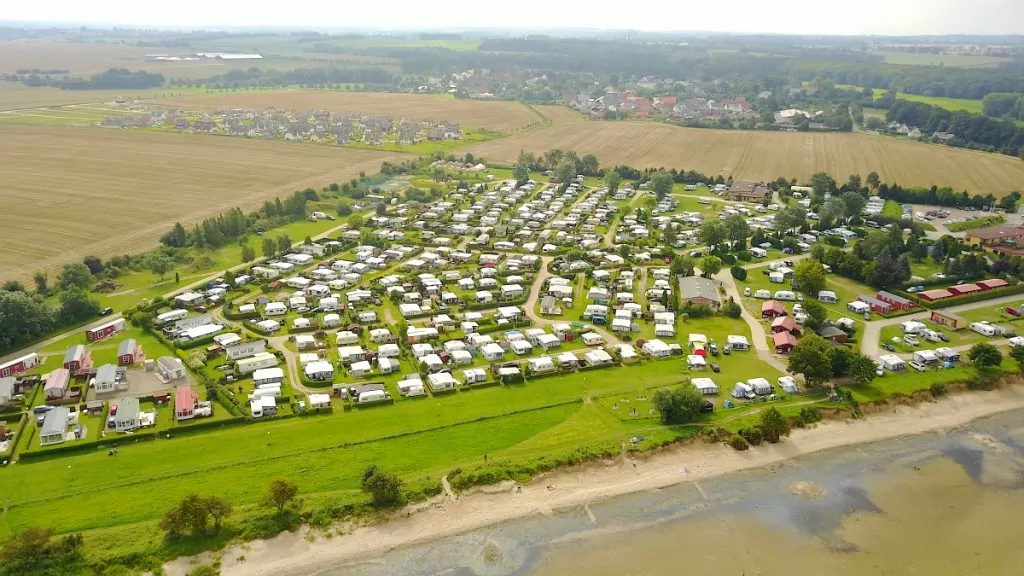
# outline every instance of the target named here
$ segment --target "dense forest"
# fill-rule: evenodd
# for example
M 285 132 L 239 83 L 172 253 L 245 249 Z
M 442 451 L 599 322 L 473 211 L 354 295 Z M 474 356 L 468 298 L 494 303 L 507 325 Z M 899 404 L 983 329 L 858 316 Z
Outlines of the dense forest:
M 985 115 L 995 118 L 999 118 L 1009 120 L 1020 120 L 1024 121 L 1024 94 L 1004 93 L 989 93 L 983 100 L 983 111 Z
M 290 70 L 264 70 L 254 67 L 247 70 L 236 70 L 203 79 L 184 79 L 172 78 L 168 83 L 173 86 L 200 85 L 218 88 L 247 87 L 266 87 L 300 85 L 357 84 L 366 84 L 390 86 L 398 82 L 397 76 L 379 68 L 339 68 L 335 67 L 301 68 Z
M 88 80 L 78 78 L 62 79 L 54 79 L 42 74 L 56 72 L 32 73 L 21 81 L 27 86 L 34 87 L 47 86 L 59 88 L 63 90 L 97 90 L 120 89 L 144 89 L 162 86 L 165 80 L 163 75 L 140 71 L 133 72 L 125 69 L 112 69 L 102 73 L 94 75 Z

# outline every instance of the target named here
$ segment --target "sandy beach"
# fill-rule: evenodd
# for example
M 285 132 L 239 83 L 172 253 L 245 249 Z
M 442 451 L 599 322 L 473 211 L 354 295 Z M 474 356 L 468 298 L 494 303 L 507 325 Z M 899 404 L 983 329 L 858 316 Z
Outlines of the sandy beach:
M 591 514 L 587 505 L 615 497 L 690 482 L 700 491 L 700 483 L 734 472 L 764 467 L 825 450 L 956 428 L 979 418 L 1024 408 L 1024 387 L 1013 386 L 991 392 L 974 392 L 954 395 L 937 402 L 926 402 L 913 406 L 895 406 L 889 411 L 877 412 L 862 420 L 834 421 L 794 432 L 781 443 L 738 452 L 724 445 L 692 444 L 637 458 L 635 462 L 627 459 L 592 463 L 543 475 L 514 491 L 511 483 L 472 490 L 453 501 L 443 495 L 398 512 L 386 523 L 358 528 L 343 536 L 308 538 L 305 530 L 231 547 L 222 552 L 222 575 L 259 575 L 305 576 L 345 563 L 377 558 L 389 550 L 449 537 L 507 521 L 538 515 L 550 515 L 556 510 L 576 508 Z M 198 563 L 210 561 L 212 554 L 196 558 L 181 558 L 165 565 L 169 576 L 183 576 Z

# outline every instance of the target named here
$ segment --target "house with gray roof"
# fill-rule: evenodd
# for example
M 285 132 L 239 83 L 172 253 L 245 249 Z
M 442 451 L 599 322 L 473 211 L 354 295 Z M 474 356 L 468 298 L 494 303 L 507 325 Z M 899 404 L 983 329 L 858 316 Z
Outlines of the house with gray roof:
M 134 398 L 123 398 L 117 401 L 116 412 L 112 417 L 114 424 L 114 428 L 119 432 L 125 432 L 135 430 L 141 426 L 140 417 L 140 404 L 138 399 Z
M 68 421 L 70 410 L 65 407 L 56 407 L 46 412 L 40 432 L 40 445 L 44 446 L 62 443 L 66 440 L 66 436 Z
M 696 276 L 684 277 L 679 280 L 681 301 L 696 304 L 701 304 L 713 307 L 718 307 L 721 303 L 721 297 L 719 293 L 717 284 L 711 279 Z

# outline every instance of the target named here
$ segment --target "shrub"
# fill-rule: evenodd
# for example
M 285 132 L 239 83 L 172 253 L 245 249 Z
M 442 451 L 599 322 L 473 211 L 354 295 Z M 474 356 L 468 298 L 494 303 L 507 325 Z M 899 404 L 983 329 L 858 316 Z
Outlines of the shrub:
M 728 445 L 738 451 L 745 451 L 749 449 L 749 444 L 742 436 L 736 435 L 731 436 L 727 442 Z
M 932 384 L 929 388 L 931 395 L 936 398 L 943 396 L 948 392 L 947 384 L 938 382 Z
M 805 424 L 809 424 L 817 422 L 821 420 L 820 412 L 817 408 L 811 407 L 806 407 L 801 409 L 799 416 L 799 420 Z
M 731 265 L 735 264 L 737 260 L 735 255 L 730 254 L 724 254 L 722 257 L 723 264 L 732 266 Z
M 832 246 L 839 247 L 845 247 L 847 243 L 843 238 L 836 236 L 825 236 L 824 238 L 826 243 Z
M 753 259 L 749 251 L 750 250 L 741 250 L 736 253 L 736 256 L 740 261 L 749 262 Z
M 739 434 L 745 441 L 751 445 L 756 446 L 760 445 L 764 440 L 764 434 L 760 428 L 760 427 L 755 426 L 753 427 L 739 430 Z
M 730 272 L 735 279 L 742 281 L 746 280 L 747 276 L 747 270 L 739 266 L 731 266 Z

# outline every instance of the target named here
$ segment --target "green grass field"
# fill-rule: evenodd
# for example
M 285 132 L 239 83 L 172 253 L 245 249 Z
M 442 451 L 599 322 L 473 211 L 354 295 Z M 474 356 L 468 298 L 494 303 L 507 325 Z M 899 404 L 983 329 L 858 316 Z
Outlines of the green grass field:
M 919 102 L 943 108 L 952 111 L 964 110 L 969 112 L 982 114 L 982 100 L 926 96 L 913 94 L 902 93 L 898 93 L 896 98 L 910 101 Z M 865 115 L 877 115 L 884 116 L 885 111 L 866 108 Z M 876 88 L 872 90 L 873 94 L 873 98 L 878 98 L 884 95 L 888 91 L 880 88 Z M 862 90 L 860 86 L 836 84 L 836 87 L 845 89 Z
M 898 219 L 902 217 L 903 211 L 899 203 L 893 200 L 887 200 L 884 205 L 882 212 L 882 215 L 890 218 L 894 218 Z

